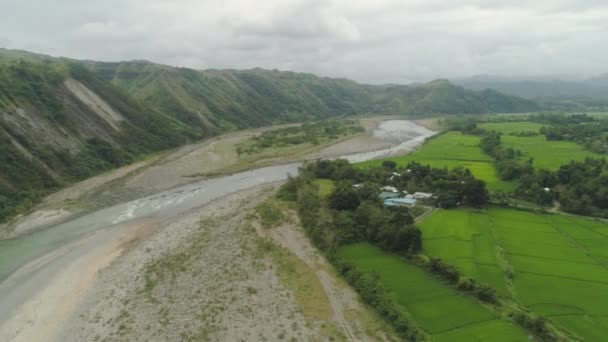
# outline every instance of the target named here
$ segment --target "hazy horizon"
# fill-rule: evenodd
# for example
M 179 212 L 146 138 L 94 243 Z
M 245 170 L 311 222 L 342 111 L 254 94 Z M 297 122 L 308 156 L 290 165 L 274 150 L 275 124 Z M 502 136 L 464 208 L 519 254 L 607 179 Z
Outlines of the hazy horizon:
M 379 0 L 375 1 L 315 0 L 264 1 L 234 0 L 220 2 L 185 0 L 173 1 L 111 0 L 101 3 L 85 3 L 72 0 L 64 0 L 40 4 L 33 0 L 0 3 L 0 11 L 11 15 L 0 23 L 0 47 L 24 50 L 56 56 L 104 61 L 145 60 L 161 64 L 198 69 L 247 69 L 256 67 L 312 73 L 323 76 L 340 77 L 371 84 L 424 82 L 436 79 L 459 79 L 483 75 L 518 78 L 583 79 L 605 74 L 608 49 L 603 47 L 608 37 L 608 3 L 600 1 L 544 0 L 532 4 L 522 1 L 460 1 L 456 2 Z

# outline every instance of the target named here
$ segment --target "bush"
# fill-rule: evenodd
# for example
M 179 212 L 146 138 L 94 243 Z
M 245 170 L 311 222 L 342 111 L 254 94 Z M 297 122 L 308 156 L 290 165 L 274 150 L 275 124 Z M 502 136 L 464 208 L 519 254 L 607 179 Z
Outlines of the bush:
M 284 221 L 285 217 L 283 214 L 281 209 L 277 207 L 274 203 L 268 201 L 263 203 L 262 203 L 256 207 L 256 211 L 260 218 L 262 226 L 265 228 L 271 228 L 279 224 Z
M 554 332 L 548 327 L 546 319 L 543 317 L 519 310 L 518 311 L 512 312 L 509 316 L 518 324 L 524 328 L 532 332 L 536 335 L 542 339 L 546 341 L 557 341 L 559 340 Z

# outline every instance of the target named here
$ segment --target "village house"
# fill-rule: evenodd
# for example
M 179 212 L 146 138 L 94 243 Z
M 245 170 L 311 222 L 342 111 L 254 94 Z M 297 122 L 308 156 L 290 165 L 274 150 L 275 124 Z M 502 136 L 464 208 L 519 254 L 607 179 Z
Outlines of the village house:
M 397 193 L 399 191 L 396 187 L 390 186 L 384 186 L 381 190 L 389 192 Z
M 416 192 L 410 196 L 412 197 L 410 198 L 419 199 L 429 199 L 434 195 L 431 193 L 420 192 Z
M 379 199 L 380 197 L 383 201 L 384 200 L 392 198 L 396 198 L 399 197 L 398 193 L 385 191 L 381 193 L 380 192 Z
M 406 198 L 401 198 L 395 197 L 397 198 L 388 198 L 384 200 L 384 205 L 387 206 L 402 206 L 411 207 L 415 205 L 417 201 L 416 199 L 410 198 L 404 197 Z

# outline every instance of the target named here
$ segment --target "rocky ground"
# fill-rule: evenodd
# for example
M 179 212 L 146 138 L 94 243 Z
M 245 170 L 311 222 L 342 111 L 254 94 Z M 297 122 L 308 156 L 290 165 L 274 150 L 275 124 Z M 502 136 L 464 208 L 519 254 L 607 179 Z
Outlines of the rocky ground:
M 293 222 L 273 229 L 263 230 L 256 223 L 254 208 L 272 194 L 277 186 L 265 186 L 227 196 L 204 207 L 193 211 L 172 222 L 161 223 L 164 227 L 156 233 L 129 247 L 113 264 L 99 272 L 98 280 L 77 310 L 65 320 L 65 328 L 56 336 L 55 341 L 261 341 L 384 340 L 383 325 L 374 314 L 359 302 L 355 293 L 334 275 L 327 264 Z

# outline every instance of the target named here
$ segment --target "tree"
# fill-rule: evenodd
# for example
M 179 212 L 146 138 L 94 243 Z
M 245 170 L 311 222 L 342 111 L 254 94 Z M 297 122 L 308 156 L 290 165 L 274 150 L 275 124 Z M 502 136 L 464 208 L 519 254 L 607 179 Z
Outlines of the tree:
M 485 186 L 485 182 L 475 179 L 470 179 L 463 184 L 463 197 L 464 202 L 470 205 L 479 207 L 485 205 L 488 200 L 488 193 Z
M 360 203 L 360 199 L 358 194 L 353 188 L 353 187 L 346 184 L 339 184 L 334 191 L 330 196 L 330 207 L 335 210 L 354 210 L 358 207 Z
M 386 160 L 382 162 L 382 167 L 388 170 L 392 170 L 391 171 L 396 169 L 397 165 L 394 161 L 390 160 Z

